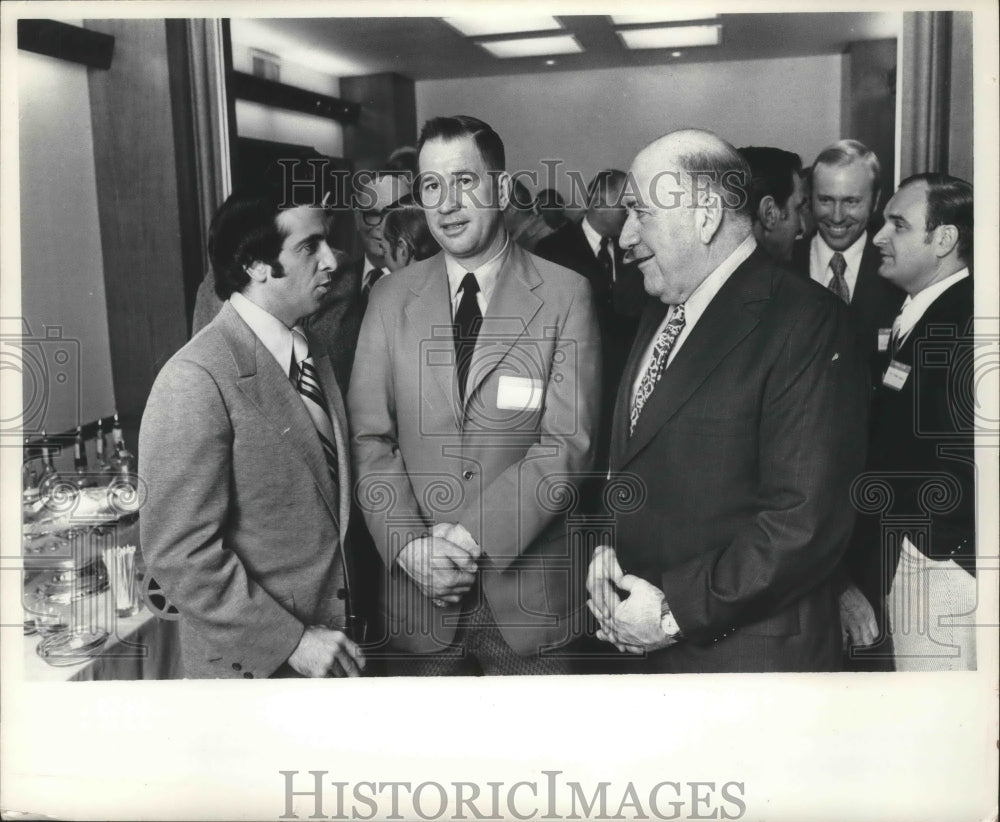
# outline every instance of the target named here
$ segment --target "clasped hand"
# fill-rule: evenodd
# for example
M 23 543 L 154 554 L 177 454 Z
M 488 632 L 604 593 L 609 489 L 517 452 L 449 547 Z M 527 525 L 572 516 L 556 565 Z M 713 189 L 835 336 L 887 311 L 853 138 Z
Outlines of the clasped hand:
M 445 605 L 458 603 L 471 588 L 475 580 L 481 549 L 467 529 L 459 524 L 439 523 L 433 527 L 431 534 L 411 541 L 402 549 L 397 558 L 397 563 L 409 575 L 424 594 L 440 607 Z
M 613 547 L 602 545 L 596 549 L 588 571 L 587 588 L 590 595 L 587 604 L 600 626 L 596 634 L 597 638 L 612 643 L 619 651 L 640 654 L 673 644 L 676 640 L 664 633 L 661 621 L 664 593 L 640 577 L 623 573 Z M 629 595 L 624 599 L 618 595 L 619 589 Z
M 366 664 L 363 653 L 360 648 L 341 631 L 320 626 L 307 626 L 296 648 L 288 660 L 288 664 L 303 677 L 359 677 Z

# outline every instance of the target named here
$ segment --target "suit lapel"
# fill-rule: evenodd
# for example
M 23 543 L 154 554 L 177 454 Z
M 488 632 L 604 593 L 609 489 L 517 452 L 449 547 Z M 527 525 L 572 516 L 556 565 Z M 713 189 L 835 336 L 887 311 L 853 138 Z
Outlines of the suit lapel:
M 610 458 L 612 468 L 619 467 L 628 443 L 628 431 L 631 406 L 631 390 L 637 376 L 643 355 L 670 307 L 661 302 L 649 300 L 646 304 L 640 319 L 635 340 L 629 354 L 619 386 L 613 415 Z
M 544 302 L 532 292 L 543 281 L 528 257 L 521 249 L 510 242 L 508 253 L 499 271 L 495 288 L 484 316 L 470 366 L 465 402 L 466 406 L 487 377 L 507 355 L 511 349 L 526 332 L 529 325 Z
M 421 383 L 429 388 L 436 388 L 437 401 L 428 393 L 426 400 L 436 407 L 447 408 L 453 417 L 457 429 L 462 427 L 458 409 L 453 327 L 451 312 L 451 298 L 443 251 L 428 261 L 422 273 L 414 272 L 405 275 L 411 278 L 410 289 L 414 296 L 407 304 L 404 311 L 411 328 L 415 330 L 417 337 L 408 341 L 413 356 L 419 359 L 419 368 L 422 374 L 429 375 L 432 380 Z M 429 344 L 433 347 L 433 352 L 425 351 L 426 354 L 437 354 L 430 363 L 426 357 L 419 354 L 421 347 Z
M 229 345 L 238 371 L 237 386 L 271 426 L 299 455 L 308 467 L 324 500 L 333 516 L 338 517 L 339 501 L 334 500 L 332 483 L 313 422 L 287 375 L 231 305 L 227 302 L 220 313 L 221 330 Z
M 623 464 L 629 462 L 677 412 L 733 348 L 752 331 L 759 321 L 758 312 L 748 310 L 747 305 L 769 298 L 769 290 L 761 279 L 752 276 L 762 252 L 758 251 L 738 268 L 711 301 L 665 372 L 645 405 L 634 432 L 625 446 Z

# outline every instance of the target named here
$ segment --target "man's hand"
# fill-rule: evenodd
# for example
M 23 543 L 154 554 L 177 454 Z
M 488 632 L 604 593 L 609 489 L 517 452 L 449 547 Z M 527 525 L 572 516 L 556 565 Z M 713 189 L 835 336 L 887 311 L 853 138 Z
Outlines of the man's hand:
M 612 613 L 621 601 L 614 587 L 624 576 L 614 549 L 607 545 L 598 545 L 594 552 L 588 571 L 586 586 L 591 598 L 587 604 L 603 627 L 610 619 Z
M 854 584 L 850 584 L 841 594 L 839 598 L 839 606 L 844 650 L 851 646 L 870 646 L 876 641 L 879 632 L 873 609 L 867 599 Z
M 305 677 L 359 677 L 366 664 L 362 650 L 342 632 L 318 626 L 307 626 L 296 648 L 288 660 L 289 665 L 297 672 Z
M 469 531 L 462 525 L 458 523 L 438 523 L 432 529 L 431 534 L 435 537 L 440 537 L 463 549 L 477 562 L 481 555 L 481 549 Z
M 432 532 L 432 535 L 412 540 L 398 554 L 397 563 L 412 578 L 423 594 L 440 606 L 449 603 L 458 603 L 473 585 L 478 565 L 478 553 L 474 557 L 469 551 L 449 540 Z M 449 526 L 441 524 L 434 527 L 444 532 Z M 451 526 L 458 529 L 462 526 Z
M 626 651 L 637 654 L 662 648 L 677 643 L 676 635 L 669 635 L 664 632 L 662 625 L 664 596 L 663 592 L 644 580 L 633 575 L 626 575 L 615 584 L 629 594 L 614 610 L 610 621 L 608 634 L 616 645 L 623 646 Z

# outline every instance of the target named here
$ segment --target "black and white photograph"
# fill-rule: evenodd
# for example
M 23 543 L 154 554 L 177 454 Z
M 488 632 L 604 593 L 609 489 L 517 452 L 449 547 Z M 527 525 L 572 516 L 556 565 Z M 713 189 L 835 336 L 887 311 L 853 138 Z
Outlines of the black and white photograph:
M 2 501 L 0 807 L 4 819 L 545 819 L 700 819 L 972 822 L 997 818 L 1000 379 L 998 9 L 987 2 L 788 7 L 763 3 L 400 2 L 4 2 L 0 8 Z

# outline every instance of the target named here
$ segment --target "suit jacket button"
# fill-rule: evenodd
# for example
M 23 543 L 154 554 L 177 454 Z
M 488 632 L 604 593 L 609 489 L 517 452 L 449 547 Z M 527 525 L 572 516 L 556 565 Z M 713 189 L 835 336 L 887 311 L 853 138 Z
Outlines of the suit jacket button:
M 250 672 L 245 672 L 243 675 L 244 678 L 249 679 L 253 678 L 254 675 Z
M 347 596 L 346 588 L 339 588 L 336 592 L 337 599 L 341 600 L 345 600 Z
M 238 672 L 242 670 L 241 664 L 237 663 L 233 663 L 232 665 L 232 669 L 236 672 Z
M 475 476 L 474 471 L 470 470 L 466 470 L 463 474 L 464 479 L 468 481 L 469 480 L 470 480 Z

